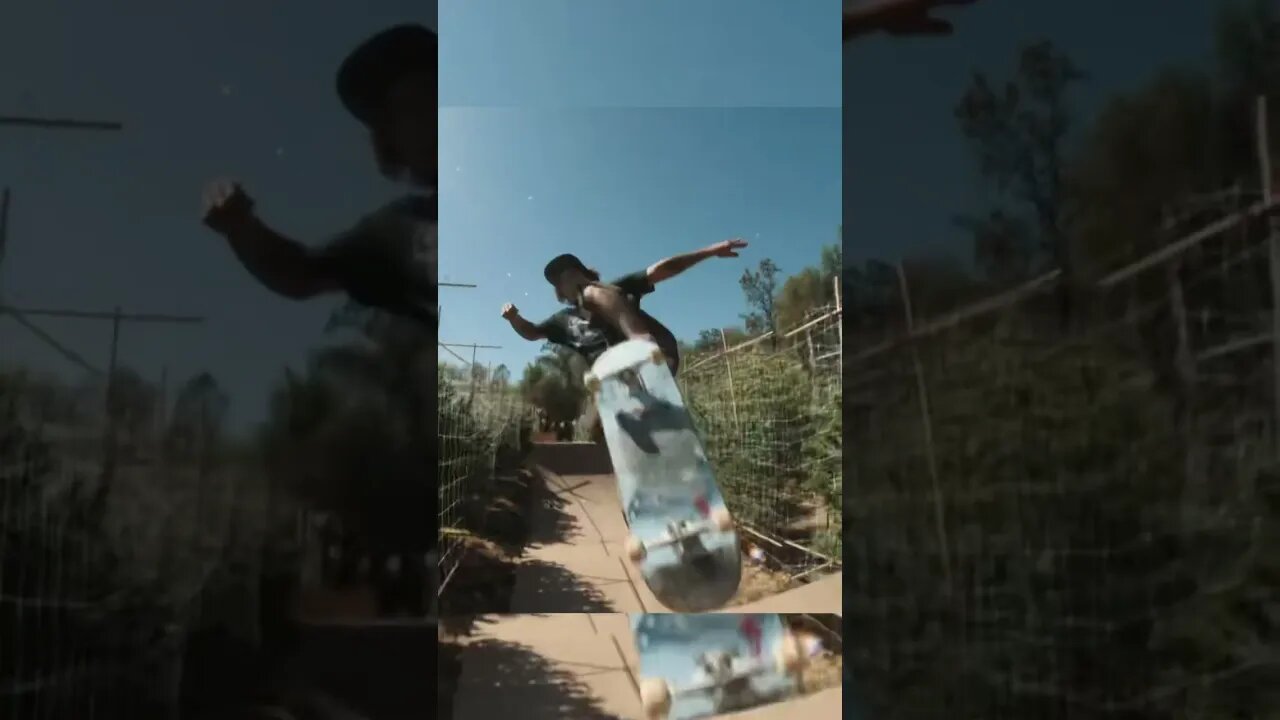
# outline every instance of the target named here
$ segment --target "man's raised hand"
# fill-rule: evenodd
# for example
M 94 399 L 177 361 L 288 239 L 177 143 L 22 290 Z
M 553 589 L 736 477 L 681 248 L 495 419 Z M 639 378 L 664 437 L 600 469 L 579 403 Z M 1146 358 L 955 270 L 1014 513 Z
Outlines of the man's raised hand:
M 236 181 L 228 179 L 220 179 L 207 184 L 203 194 L 203 223 L 215 231 L 225 236 L 253 219 L 253 201 Z
M 512 318 L 519 317 L 519 310 L 513 303 L 507 303 L 502 306 L 501 315 L 504 319 L 511 320 Z
M 883 32 L 896 36 L 931 35 L 950 35 L 953 30 L 952 23 L 932 15 L 934 11 L 944 7 L 973 5 L 978 0 L 873 0 L 851 8 L 846 4 L 843 17 L 843 39 L 846 43 L 853 38 L 877 32 Z
M 708 247 L 708 252 L 710 256 L 717 257 L 737 257 L 740 255 L 737 251 L 747 246 L 747 242 L 740 238 L 734 238 L 716 243 Z

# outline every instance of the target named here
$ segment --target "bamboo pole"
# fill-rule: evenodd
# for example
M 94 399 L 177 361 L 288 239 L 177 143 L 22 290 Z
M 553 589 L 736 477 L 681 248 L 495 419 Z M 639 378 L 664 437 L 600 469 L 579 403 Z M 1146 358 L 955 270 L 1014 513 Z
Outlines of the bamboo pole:
M 732 361 L 728 354 L 728 350 L 727 337 L 722 327 L 719 331 L 721 336 L 727 371 L 730 393 L 732 414 L 734 421 L 736 431 L 741 435 L 741 428 L 736 400 L 736 395 L 732 367 Z
M 941 548 L 945 584 L 949 593 L 952 589 L 951 562 L 945 519 L 945 511 L 940 486 L 935 451 L 929 398 L 917 343 L 911 343 L 911 352 L 920 406 L 926 458 L 934 499 L 934 510 L 936 530 Z M 907 275 L 903 263 L 898 263 L 897 270 L 907 332 L 909 336 L 913 331 L 914 322 Z

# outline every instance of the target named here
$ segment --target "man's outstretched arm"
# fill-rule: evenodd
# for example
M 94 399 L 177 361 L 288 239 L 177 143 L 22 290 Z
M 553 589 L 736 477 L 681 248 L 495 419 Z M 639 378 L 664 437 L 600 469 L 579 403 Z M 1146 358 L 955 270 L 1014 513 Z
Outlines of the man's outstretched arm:
M 513 304 L 507 303 L 502 310 L 502 317 L 508 321 L 516 333 L 522 338 L 528 341 L 535 341 L 547 339 L 547 333 L 538 325 L 524 318 Z
M 746 247 L 747 243 L 740 239 L 732 239 L 719 242 L 692 252 L 669 257 L 652 264 L 646 271 L 646 276 L 650 283 L 654 284 L 673 277 L 706 259 L 713 257 L 737 257 L 739 249 Z
M 298 300 L 307 299 L 323 293 L 339 291 L 340 287 L 336 279 L 329 276 L 307 247 L 271 229 L 255 218 L 250 224 L 239 227 L 225 236 L 234 253 L 241 263 L 256 279 L 270 290 L 287 298 Z
M 307 247 L 269 228 L 253 212 L 253 202 L 235 182 L 219 180 L 208 187 L 205 194 L 205 224 L 225 238 L 239 261 L 257 280 L 270 290 L 285 297 L 300 300 L 340 289 L 340 284 L 324 270 L 324 266 Z
M 933 16 L 932 12 L 941 7 L 954 5 L 959 6 L 972 4 L 978 0 L 865 0 L 862 4 L 845 10 L 843 14 L 843 42 L 879 32 L 900 36 L 923 35 L 949 35 L 953 30 L 951 23 Z

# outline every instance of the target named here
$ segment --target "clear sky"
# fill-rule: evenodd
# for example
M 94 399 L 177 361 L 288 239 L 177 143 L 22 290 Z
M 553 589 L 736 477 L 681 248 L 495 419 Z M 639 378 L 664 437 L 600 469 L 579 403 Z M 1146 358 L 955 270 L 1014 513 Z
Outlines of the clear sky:
M 737 281 L 744 269 L 769 256 L 788 274 L 818 263 L 821 246 L 837 242 L 840 210 L 840 108 L 726 108 L 536 109 L 450 108 L 441 110 L 440 280 L 479 285 L 476 289 L 442 288 L 442 341 L 503 346 L 477 355 L 482 362 L 507 365 L 517 378 L 543 345 L 521 340 L 498 314 L 503 302 L 514 302 L 525 316 L 536 321 L 561 308 L 541 273 L 546 261 L 562 252 L 573 252 L 608 278 L 643 269 L 659 259 L 736 236 L 751 243 L 738 258 L 711 259 L 660 285 L 643 306 L 682 338 L 695 338 L 699 330 L 738 324 L 746 307 Z
M 843 80 L 846 104 L 844 146 L 845 261 L 850 263 L 873 256 L 893 260 L 912 254 L 949 253 L 968 260 L 971 254 L 966 239 L 951 225 L 954 215 L 980 208 L 981 196 L 969 147 L 962 141 L 952 111 L 975 69 L 1004 79 L 1013 68 L 1020 46 L 1046 38 L 1071 55 L 1090 76 L 1077 95 L 1088 118 L 1109 95 L 1140 86 L 1162 67 L 1176 63 L 1210 69 L 1215 0 L 1082 0 L 1064 3 L 1045 0 L 981 0 L 973 6 L 938 11 L 955 22 L 954 37 L 907 39 L 878 36 L 854 41 L 844 51 Z
M 200 224 L 200 193 L 207 180 L 223 174 L 241 178 L 258 201 L 259 212 L 277 228 L 309 244 L 321 240 L 398 193 L 377 175 L 363 128 L 343 111 L 334 92 L 334 72 L 345 54 L 370 34 L 400 21 L 435 25 L 435 0 L 379 0 L 375 3 L 285 0 L 262 3 L 112 3 L 68 1 L 0 5 L 0 113 L 123 121 L 122 133 L 93 133 L 0 126 L 0 184 L 13 187 L 8 253 L 0 267 L 0 295 L 13 304 L 104 310 L 120 304 L 127 311 L 206 315 L 205 327 L 126 326 L 121 337 L 121 360 L 157 382 L 165 365 L 175 382 L 207 368 L 232 395 L 232 419 L 238 426 L 264 416 L 267 393 L 286 364 L 299 362 L 324 339 L 322 326 L 336 299 L 294 304 L 269 294 L 244 272 L 220 239 Z M 8 318 L 0 317 L 0 361 L 76 377 L 73 368 Z M 107 364 L 110 324 L 78 320 L 42 320 L 45 329 L 101 367 Z
M 838 106 L 840 102 L 840 0 L 535 0 L 469 0 L 442 4 L 440 104 L 450 106 L 563 107 Z

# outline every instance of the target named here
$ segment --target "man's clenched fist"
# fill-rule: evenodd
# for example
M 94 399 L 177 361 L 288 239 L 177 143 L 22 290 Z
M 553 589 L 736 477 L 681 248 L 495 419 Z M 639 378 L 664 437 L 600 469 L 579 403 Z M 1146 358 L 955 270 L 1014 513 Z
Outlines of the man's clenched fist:
M 220 179 L 212 182 L 206 187 L 203 196 L 203 222 L 215 231 L 225 235 L 244 225 L 253 219 L 253 201 L 236 181 L 225 179 Z

